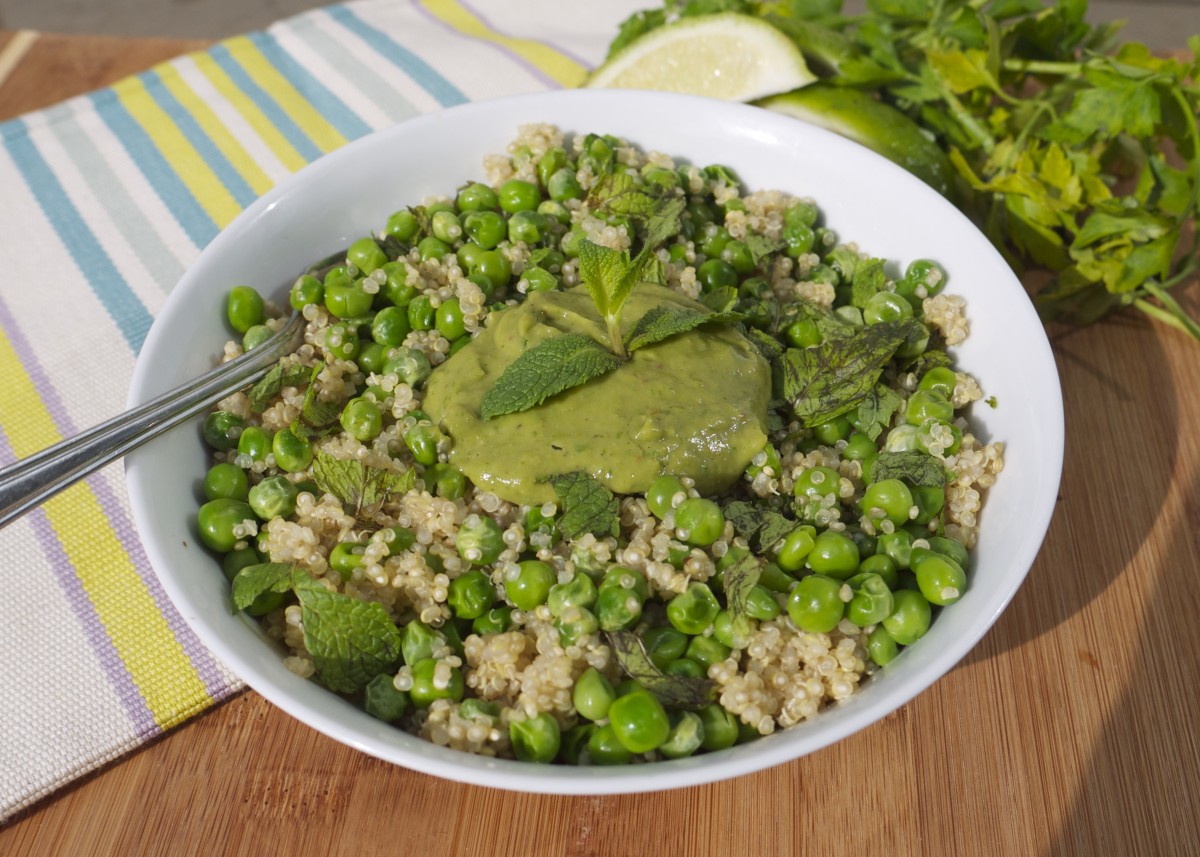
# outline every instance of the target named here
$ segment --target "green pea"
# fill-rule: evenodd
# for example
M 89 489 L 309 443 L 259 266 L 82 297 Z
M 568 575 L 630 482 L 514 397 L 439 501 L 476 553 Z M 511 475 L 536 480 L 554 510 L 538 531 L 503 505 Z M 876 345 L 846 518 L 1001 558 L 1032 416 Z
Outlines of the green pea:
M 897 356 L 906 359 L 912 359 L 923 353 L 927 348 L 930 336 L 930 329 L 923 324 L 916 324 L 909 333 L 907 340 L 896 351 Z
M 448 590 L 447 603 L 454 610 L 455 616 L 461 619 L 474 619 L 482 615 L 491 607 L 496 597 L 495 589 L 488 575 L 476 569 L 467 572 L 451 581 Z
M 310 274 L 303 274 L 295 280 L 289 292 L 289 302 L 293 309 L 301 312 L 305 306 L 315 304 L 322 304 L 324 300 L 324 287 L 321 281 Z
M 811 427 L 814 437 L 826 446 L 832 446 L 849 435 L 851 430 L 851 423 L 844 417 L 836 417 L 831 420 Z
M 610 681 L 601 673 L 594 668 L 588 667 L 576 681 L 573 690 L 573 703 L 575 708 L 582 716 L 597 722 L 607 717 L 611 705 L 617 697 L 616 691 Z
M 430 229 L 433 236 L 447 245 L 451 246 L 462 237 L 463 231 L 461 223 L 457 215 L 450 211 L 438 211 L 431 216 Z
M 514 754 L 519 761 L 534 763 L 549 763 L 558 755 L 561 745 L 561 737 L 560 726 L 551 714 L 544 712 L 536 716 L 510 722 L 509 727 L 510 738 Z
M 427 356 L 421 350 L 410 348 L 400 348 L 393 351 L 391 357 L 384 366 L 384 374 L 395 374 L 399 380 L 415 388 L 427 380 L 432 371 L 431 365 Z
M 652 513 L 661 519 L 674 508 L 672 504 L 673 498 L 682 493 L 686 499 L 686 489 L 681 481 L 677 477 L 669 475 L 663 475 L 656 478 L 651 484 L 646 494 L 647 503 Z
M 836 497 L 840 491 L 840 474 L 831 468 L 823 466 L 815 466 L 805 470 L 796 478 L 793 491 L 794 495 L 799 498 L 806 498 L 813 500 L 832 494 Z
M 702 291 L 706 293 L 727 287 L 736 287 L 738 280 L 738 273 L 732 265 L 720 258 L 711 258 L 700 265 L 696 272 Z
M 476 182 L 468 185 L 458 192 L 456 203 L 459 210 L 463 212 L 472 212 L 484 210 L 495 210 L 499 205 L 497 195 L 492 188 L 484 184 Z
M 294 514 L 297 494 L 296 486 L 284 476 L 272 476 L 261 481 L 249 490 L 248 501 L 255 514 L 265 522 L 277 517 L 286 518 Z
M 902 296 L 890 292 L 882 291 L 871 296 L 863 308 L 863 318 L 865 323 L 869 325 L 898 321 L 912 317 L 913 313 L 912 305 Z
M 699 252 L 712 259 L 718 259 L 731 239 L 731 235 L 726 228 L 715 223 L 707 223 L 701 231 L 699 239 L 696 243 L 696 247 Z M 733 282 L 728 285 L 736 285 L 736 275 Z
M 326 330 L 324 341 L 325 349 L 334 357 L 346 360 L 353 360 L 358 354 L 361 343 L 356 327 L 349 324 L 338 323 L 329 326 Z
M 675 525 L 680 538 L 690 545 L 704 547 L 712 544 L 723 534 L 725 523 L 724 516 L 720 508 L 715 502 L 702 498 L 688 498 L 675 509 Z
M 558 758 L 565 763 L 573 765 L 579 765 L 584 763 L 589 741 L 598 728 L 594 723 L 585 722 L 568 729 L 562 736 L 561 744 Z
M 928 524 L 943 510 L 945 503 L 945 492 L 943 488 L 934 486 L 918 486 L 913 489 L 914 504 L 917 509 L 917 516 L 911 519 L 913 524 L 922 525 Z
M 961 449 L 962 432 L 956 424 L 934 419 L 930 419 L 918 427 L 916 434 L 916 441 L 918 448 L 931 454 L 942 456 L 954 455 Z
M 354 359 L 360 370 L 365 374 L 373 374 L 382 372 L 388 358 L 388 348 L 372 340 L 367 342 L 360 342 L 359 352 Z M 379 402 L 387 396 L 380 398 L 372 398 L 373 402 Z
M 568 607 L 562 611 L 555 624 L 562 645 L 566 647 L 574 645 L 581 641 L 584 637 L 595 634 L 599 629 L 599 621 L 593 612 L 586 607 Z
M 264 313 L 264 303 L 262 298 L 255 289 L 248 286 L 240 285 L 232 288 L 227 298 L 226 315 L 230 326 L 239 333 L 244 334 L 252 327 L 263 323 Z
M 633 591 L 618 586 L 600 587 L 594 613 L 596 614 L 601 630 L 614 631 L 627 629 L 635 625 L 641 617 L 645 598 Z
M 313 451 L 309 441 L 296 435 L 290 427 L 277 432 L 272 439 L 272 450 L 277 466 L 285 472 L 300 472 L 306 470 L 313 461 Z
M 411 330 L 411 324 L 406 310 L 396 306 L 390 306 L 380 310 L 375 316 L 371 325 L 371 336 L 375 342 L 386 347 L 393 348 L 401 346 Z
M 445 301 L 437 308 L 435 316 L 435 326 L 438 331 L 449 340 L 456 340 L 465 335 L 466 330 L 460 301 L 456 296 Z
M 460 527 L 456 543 L 459 555 L 466 560 L 477 565 L 487 565 L 495 562 L 505 547 L 502 530 L 498 523 L 489 517 L 471 513 L 464 521 Z
M 337 277 L 332 273 L 326 278 L 324 300 L 326 309 L 334 316 L 340 318 L 353 318 L 360 317 L 368 313 L 374 300 L 374 296 L 366 292 L 361 281 L 352 279 L 345 275 Z
M 597 765 L 612 765 L 625 764 L 631 759 L 633 754 L 619 741 L 614 726 L 610 723 L 599 727 L 591 734 L 587 744 L 587 754 L 591 763 Z
M 241 435 L 238 439 L 238 455 L 248 455 L 255 461 L 262 461 L 271 450 L 271 432 L 265 430 L 258 426 L 247 426 L 241 430 Z
M 794 258 L 811 253 L 816 242 L 816 233 L 810 226 L 802 223 L 795 223 L 785 227 L 783 235 L 785 252 L 789 257 Z
M 421 331 L 433 329 L 436 317 L 436 310 L 429 296 L 424 294 L 420 294 L 413 298 L 408 305 L 407 312 L 409 324 L 412 330 Z
M 894 608 L 891 615 L 882 620 L 882 625 L 897 644 L 908 646 L 913 644 L 928 631 L 932 618 L 930 603 L 921 592 L 907 589 L 900 589 L 893 593 L 894 601 Z
M 207 502 L 201 506 L 197 514 L 197 525 L 201 541 L 212 550 L 223 553 L 231 550 L 241 539 L 233 534 L 234 527 L 246 520 L 255 521 L 255 514 L 247 502 L 226 498 L 219 498 Z
M 966 576 L 961 566 L 953 559 L 947 556 L 929 551 L 914 557 L 912 566 L 920 591 L 931 604 L 942 606 L 951 604 L 961 599 L 966 587 Z
M 597 588 L 588 575 L 577 570 L 570 581 L 552 586 L 547 598 L 547 603 L 552 614 L 556 617 L 561 617 L 567 609 L 573 607 L 590 609 L 596 602 L 598 595 Z
M 382 429 L 382 413 L 378 405 L 368 399 L 360 398 L 353 398 L 345 405 L 340 416 L 340 424 L 347 433 L 364 443 L 372 440 L 378 436 Z
M 403 438 L 415 461 L 419 464 L 430 466 L 437 463 L 438 455 L 437 444 L 442 435 L 436 429 L 422 422 L 414 425 L 404 431 Z
M 381 267 L 389 261 L 387 255 L 372 237 L 364 237 L 353 242 L 349 247 L 347 253 L 347 261 L 352 264 L 363 274 L 370 274 Z
M 821 574 L 810 574 L 801 579 L 789 595 L 787 611 L 793 623 L 802 630 L 814 633 L 827 633 L 835 628 L 844 616 L 845 604 L 841 598 L 841 588 L 843 584 L 838 580 Z
M 894 562 L 897 569 L 908 569 L 910 564 L 913 536 L 905 530 L 898 530 L 890 534 L 882 534 L 878 536 L 876 552 L 887 556 Z
M 402 717 L 410 703 L 408 694 L 395 688 L 393 677 L 386 674 L 379 674 L 367 684 L 364 694 L 364 708 L 369 715 L 385 722 L 394 723 Z
M 214 411 L 205 418 L 202 429 L 204 440 L 212 448 L 219 451 L 228 451 L 236 446 L 243 428 L 244 422 L 241 417 L 226 411 Z
M 845 608 L 845 617 L 859 627 L 877 624 L 892 613 L 894 602 L 892 592 L 882 578 L 877 575 L 869 573 L 860 573 L 851 578 L 847 582 L 855 592 Z
M 931 420 L 936 420 L 947 423 L 953 419 L 954 413 L 953 405 L 945 396 L 934 390 L 917 390 L 910 397 L 905 410 L 905 420 L 910 425 L 919 426 Z
M 410 548 L 416 542 L 416 537 L 412 530 L 400 527 L 393 527 L 378 532 L 376 537 L 384 540 L 388 549 L 388 556 L 397 556 Z
M 479 257 L 484 251 L 480 246 L 472 241 L 466 241 L 460 246 L 456 252 L 456 257 L 460 268 L 464 271 L 468 271 L 472 269 L 476 263 Z
M 918 306 L 925 297 L 931 297 L 941 292 L 945 285 L 946 275 L 944 271 L 937 263 L 927 259 L 918 259 L 909 264 L 902 279 L 897 285 L 897 291 L 914 301 Z
M 702 747 L 705 736 L 704 723 L 699 713 L 684 710 L 673 715 L 670 731 L 667 738 L 658 749 L 664 758 L 671 759 L 684 758 L 692 755 Z
M 844 580 L 856 572 L 860 561 L 859 549 L 851 537 L 841 532 L 830 530 L 826 530 L 817 536 L 812 550 L 807 557 L 807 566 L 815 572 Z
M 481 275 L 487 279 L 495 289 L 500 289 L 507 285 L 512 275 L 511 264 L 505 255 L 497 250 L 488 250 L 481 254 L 469 273 Z
M 776 562 L 767 562 L 762 565 L 760 572 L 759 584 L 771 592 L 788 593 L 795 582 L 795 578 L 783 571 Z
M 413 684 L 409 693 L 412 703 L 418 708 L 426 708 L 438 699 L 451 699 L 457 701 L 463 697 L 464 685 L 461 669 L 450 666 L 448 679 L 439 683 L 436 678 L 439 662 L 431 658 L 425 658 L 412 665 Z
M 686 657 L 700 664 L 706 671 L 715 664 L 723 662 L 730 657 L 732 648 L 722 643 L 713 636 L 693 636 L 688 642 L 685 652 Z
M 404 662 L 411 665 L 425 659 L 429 659 L 446 644 L 446 640 L 442 633 L 419 621 L 414 620 L 404 625 L 401 635 L 401 649 Z
M 546 236 L 548 223 L 546 217 L 534 211 L 521 211 L 513 215 L 508 222 L 508 237 L 511 243 L 523 243 L 529 246 L 537 244 Z
M 760 583 L 751 588 L 746 598 L 745 607 L 746 615 L 752 619 L 763 621 L 768 621 L 777 617 L 780 613 L 781 609 L 772 592 Z
M 865 433 L 853 432 L 848 439 L 846 449 L 841 453 L 844 459 L 863 461 L 877 454 L 878 450 L 874 442 Z
M 432 235 L 430 235 L 418 241 L 417 248 L 421 261 L 428 261 L 433 259 L 441 260 L 451 253 L 451 248 L 447 243 Z
M 207 473 L 203 481 L 203 494 L 207 500 L 228 499 L 233 500 L 246 501 L 249 489 L 248 479 L 244 470 L 230 463 L 219 463 L 212 466 Z
M 954 370 L 946 366 L 934 366 L 923 375 L 918 384 L 918 391 L 930 391 L 940 394 L 944 399 L 951 400 L 958 382 L 957 375 Z
M 626 749 L 635 754 L 650 752 L 665 742 L 670 734 L 670 724 L 666 711 L 655 696 L 643 691 L 622 696 L 613 701 L 608 712 L 608 717 L 617 739 Z
M 384 232 L 388 235 L 392 236 L 405 244 L 411 243 L 412 239 L 419 233 L 419 222 L 414 212 L 409 207 L 395 212 L 387 219 Z
M 467 215 L 463 221 L 464 230 L 470 240 L 484 250 L 492 250 L 503 240 L 507 237 L 507 223 L 501 215 L 493 211 L 478 211 Z
M 666 611 L 668 620 L 676 629 L 686 634 L 695 635 L 702 633 L 705 629 L 711 626 L 721 608 L 716 598 L 707 584 L 693 581 L 684 592 L 673 597 L 668 603 Z
M 522 274 L 526 293 L 531 293 L 539 291 L 548 291 L 556 289 L 559 284 L 558 277 L 539 267 L 527 267 Z
M 222 570 L 226 579 L 231 583 L 242 569 L 259 564 L 263 561 L 257 550 L 251 546 L 236 548 L 226 553 L 222 559 Z
M 959 565 L 962 569 L 966 570 L 969 563 L 969 556 L 968 549 L 960 542 L 954 539 L 940 536 L 933 536 L 928 538 L 931 550 L 951 559 Z
M 878 576 L 890 589 L 894 589 L 898 586 L 899 578 L 897 566 L 893 560 L 885 554 L 873 554 L 865 557 L 859 564 L 858 575 L 870 574 Z
M 814 320 L 806 318 L 797 318 L 788 324 L 784 331 L 785 336 L 790 344 L 798 348 L 805 348 L 819 344 L 822 340 L 823 336 L 817 324 Z
M 660 626 L 647 630 L 642 636 L 642 642 L 651 661 L 659 670 L 665 670 L 668 664 L 684 655 L 688 646 L 688 636 L 670 626 Z
M 801 525 L 790 532 L 785 538 L 778 551 L 776 559 L 780 568 L 785 571 L 794 572 L 801 570 L 807 558 L 815 545 L 816 539 L 816 529 L 810 525 Z
M 529 611 L 546 602 L 551 589 L 557 581 L 557 577 L 552 567 L 546 563 L 538 560 L 527 560 L 518 564 L 518 571 L 515 577 L 506 580 L 504 585 L 505 595 L 509 602 L 520 610 Z
M 704 678 L 706 674 L 706 670 L 699 662 L 687 657 L 683 657 L 669 663 L 664 673 L 668 675 L 679 676 L 690 678 Z
M 426 467 L 422 478 L 427 488 L 431 488 L 439 496 L 447 499 L 456 500 L 464 496 L 467 485 L 466 477 L 461 471 L 447 463 L 436 463 Z
M 875 663 L 880 666 L 885 666 L 896 658 L 899 652 L 898 645 L 883 625 L 879 625 L 868 635 L 867 646 L 868 654 Z
M 499 706 L 493 702 L 477 698 L 466 698 L 460 703 L 458 713 L 464 719 L 474 721 L 496 721 L 500 715 Z
M 260 324 L 250 327 L 244 334 L 242 343 L 244 351 L 250 351 L 260 346 L 270 340 L 274 335 L 275 331 L 265 324 Z
M 714 620 L 712 637 L 725 646 L 731 649 L 744 649 L 749 643 L 749 638 L 745 633 L 735 629 L 732 614 L 727 610 L 720 610 Z M 757 623 L 749 622 L 748 627 L 751 632 Z
M 875 514 L 882 513 L 884 519 L 888 520 L 897 526 L 902 526 L 910 521 L 910 511 L 914 504 L 913 493 L 903 481 L 894 478 L 875 482 L 867 486 L 862 502 L 862 507 L 869 517 L 875 518 Z
M 717 703 L 713 703 L 700 710 L 699 715 L 702 722 L 704 735 L 701 744 L 706 751 L 716 751 L 726 749 L 733 746 L 736 742 L 738 737 L 738 723 L 737 718 Z
M 381 270 L 386 274 L 386 280 L 380 292 L 385 299 L 393 305 L 402 308 L 406 307 L 418 292 L 417 288 L 408 282 L 410 267 L 407 262 L 399 260 L 394 262 L 388 262 Z
M 363 556 L 367 546 L 362 543 L 355 541 L 343 541 L 334 546 L 329 555 L 329 566 L 340 574 L 343 580 L 349 580 L 355 570 L 360 569 L 363 563 Z
M 511 179 L 502 183 L 497 190 L 497 195 L 500 207 L 504 211 L 511 214 L 518 212 L 535 210 L 541 199 L 541 194 L 536 184 L 519 179 Z

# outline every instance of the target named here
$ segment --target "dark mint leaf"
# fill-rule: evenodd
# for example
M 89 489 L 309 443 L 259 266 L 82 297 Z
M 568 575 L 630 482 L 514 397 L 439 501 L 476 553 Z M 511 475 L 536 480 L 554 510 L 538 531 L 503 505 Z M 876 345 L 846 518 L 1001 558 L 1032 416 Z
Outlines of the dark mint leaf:
M 864 433 L 872 440 L 876 440 L 882 432 L 889 427 L 893 416 L 903 403 L 900 396 L 885 385 L 876 385 L 875 389 L 864 398 L 859 405 L 857 413 L 860 429 Z
M 648 691 L 655 695 L 664 706 L 689 710 L 698 710 L 704 708 L 716 698 L 716 684 L 709 679 L 675 675 L 666 675 L 651 661 L 639 636 L 631 631 L 614 631 L 606 634 L 610 646 L 619 664 L 626 675 L 643 685 Z
M 593 211 L 607 211 L 617 215 L 639 218 L 649 217 L 656 208 L 657 200 L 643 189 L 642 185 L 628 172 L 618 171 L 600 178 L 588 193 L 589 208 Z
M 686 200 L 681 196 L 670 196 L 659 200 L 654 210 L 645 220 L 643 230 L 643 247 L 639 255 L 650 253 L 667 239 L 679 232 L 680 219 L 686 207 Z
M 581 334 L 568 333 L 545 341 L 523 353 L 508 366 L 482 399 L 481 412 L 484 419 L 527 410 L 540 404 L 550 397 L 612 371 L 622 364 L 622 360 L 589 337 Z
M 918 380 L 930 370 L 936 367 L 953 367 L 953 360 L 944 350 L 928 349 L 915 360 L 908 370 L 916 375 Z
M 368 516 L 378 511 L 378 507 L 392 494 L 402 494 L 412 489 L 415 483 L 415 471 L 411 468 L 402 472 L 368 466 L 356 459 L 343 460 L 317 450 L 312 467 L 313 479 L 321 491 L 331 494 L 341 501 L 347 512 L 356 516 Z
M 733 524 L 735 531 L 757 550 L 763 551 L 768 549 L 794 529 L 795 523 L 776 510 L 759 506 L 747 501 L 733 501 L 723 508 L 724 517 Z
M 785 247 L 785 242 L 781 240 L 772 240 L 757 233 L 748 233 L 744 239 L 756 267 L 771 254 Z
M 277 396 L 286 387 L 294 387 L 310 382 L 311 369 L 301 364 L 293 364 L 285 368 L 282 361 L 269 370 L 266 376 L 247 392 L 252 412 L 261 413 L 268 407 L 270 400 Z
M 297 573 L 302 574 L 295 565 L 283 563 L 262 563 L 242 568 L 234 577 L 231 585 L 234 607 L 238 610 L 245 610 L 261 595 L 267 592 L 282 593 L 292 590 Z
M 946 480 L 946 471 L 941 461 L 930 454 L 917 450 L 896 452 L 881 452 L 875 460 L 871 468 L 871 482 L 877 482 L 887 479 L 900 479 L 914 486 L 921 487 L 944 487 Z
M 864 327 L 852 337 L 838 340 L 826 340 L 815 346 L 803 349 L 787 349 L 773 365 L 774 385 L 778 394 L 790 403 L 797 418 L 807 427 L 828 421 L 853 409 L 872 391 L 885 366 L 892 358 L 897 348 L 904 343 L 920 323 L 912 319 L 895 322 L 885 322 Z
M 316 380 L 324 368 L 324 362 L 319 362 L 311 368 L 308 388 L 302 401 L 300 420 L 305 427 L 318 430 L 315 434 L 320 434 L 320 430 L 328 428 L 337 422 L 343 408 L 342 403 L 335 401 L 328 401 L 317 399 L 317 393 Z M 314 434 L 306 432 L 306 437 Z
M 799 301 L 793 307 L 796 317 L 808 319 L 816 325 L 823 338 L 839 338 L 854 335 L 858 328 L 833 312 L 813 303 L 806 301 Z
M 751 628 L 749 618 L 746 614 L 746 603 L 750 593 L 758 582 L 761 573 L 762 561 L 748 551 L 723 570 L 724 588 L 727 600 L 727 608 L 730 614 L 732 629 L 735 637 L 744 639 L 750 634 Z
M 746 337 L 755 345 L 766 360 L 771 363 L 784 354 L 785 349 L 783 345 L 771 335 L 756 328 L 747 328 L 745 332 Z
M 306 646 L 313 660 L 318 680 L 331 690 L 341 693 L 358 692 L 377 676 L 395 669 L 401 659 L 401 634 L 381 604 L 361 600 L 329 591 L 318 582 L 305 575 L 296 580 L 295 591 L 302 609 L 301 616 Z
M 701 296 L 700 302 L 715 312 L 728 312 L 733 310 L 738 302 L 739 296 L 737 289 L 730 286 L 722 286 Z
M 588 532 L 600 537 L 619 535 L 619 503 L 616 497 L 603 485 L 588 474 L 581 472 L 574 472 L 552 477 L 549 481 L 563 510 L 558 526 L 563 535 L 573 538 Z
M 884 260 L 876 258 L 869 258 L 858 261 L 852 281 L 851 298 L 851 304 L 861 309 L 865 307 L 870 298 L 884 289 L 887 279 L 884 269 Z
M 629 353 L 676 335 L 688 332 L 705 323 L 727 320 L 733 320 L 737 318 L 723 314 L 699 311 L 687 307 L 659 305 L 650 310 L 638 320 L 626 338 L 626 347 Z

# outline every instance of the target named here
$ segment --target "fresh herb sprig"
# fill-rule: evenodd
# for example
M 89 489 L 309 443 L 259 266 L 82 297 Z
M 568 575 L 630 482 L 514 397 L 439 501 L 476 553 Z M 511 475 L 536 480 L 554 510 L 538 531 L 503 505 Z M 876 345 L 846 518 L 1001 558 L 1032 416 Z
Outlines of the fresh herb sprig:
M 666 0 L 662 7 L 636 13 L 622 24 L 609 54 L 648 31 L 681 17 L 730 11 L 760 16 L 793 39 L 826 82 L 864 92 L 901 111 L 944 149 L 957 173 L 956 203 L 975 220 L 1031 289 L 1042 317 L 1087 323 L 1129 305 L 1200 340 L 1200 325 L 1169 292 L 1175 286 L 1195 279 L 1200 266 L 1200 240 L 1193 226 L 1200 201 L 1200 34 L 1188 39 L 1191 59 L 1164 58 L 1133 42 L 1114 47 L 1120 25 L 1086 23 L 1087 0 L 938 0 L 869 0 L 863 16 L 843 16 L 841 0 Z

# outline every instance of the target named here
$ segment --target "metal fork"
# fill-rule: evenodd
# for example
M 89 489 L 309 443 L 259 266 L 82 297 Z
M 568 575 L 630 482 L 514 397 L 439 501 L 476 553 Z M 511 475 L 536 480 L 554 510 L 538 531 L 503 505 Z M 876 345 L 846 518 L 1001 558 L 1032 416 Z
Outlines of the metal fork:
M 281 357 L 298 347 L 305 325 L 305 318 L 295 311 L 285 325 L 263 344 L 131 410 L 0 470 L 0 529 L 60 491 L 160 434 L 206 410 L 222 399 L 259 381 Z

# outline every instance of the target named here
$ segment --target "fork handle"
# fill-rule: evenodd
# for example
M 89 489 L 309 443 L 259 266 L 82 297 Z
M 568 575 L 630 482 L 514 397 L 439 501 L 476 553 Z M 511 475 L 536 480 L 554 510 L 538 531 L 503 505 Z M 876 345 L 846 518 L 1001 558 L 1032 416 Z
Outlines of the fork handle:
M 262 345 L 122 414 L 45 449 L 0 470 L 0 529 L 65 488 L 169 429 L 197 415 L 222 399 L 255 383 L 263 377 L 281 356 L 294 350 L 296 339 L 304 327 L 304 318 L 296 312 L 279 331 Z

